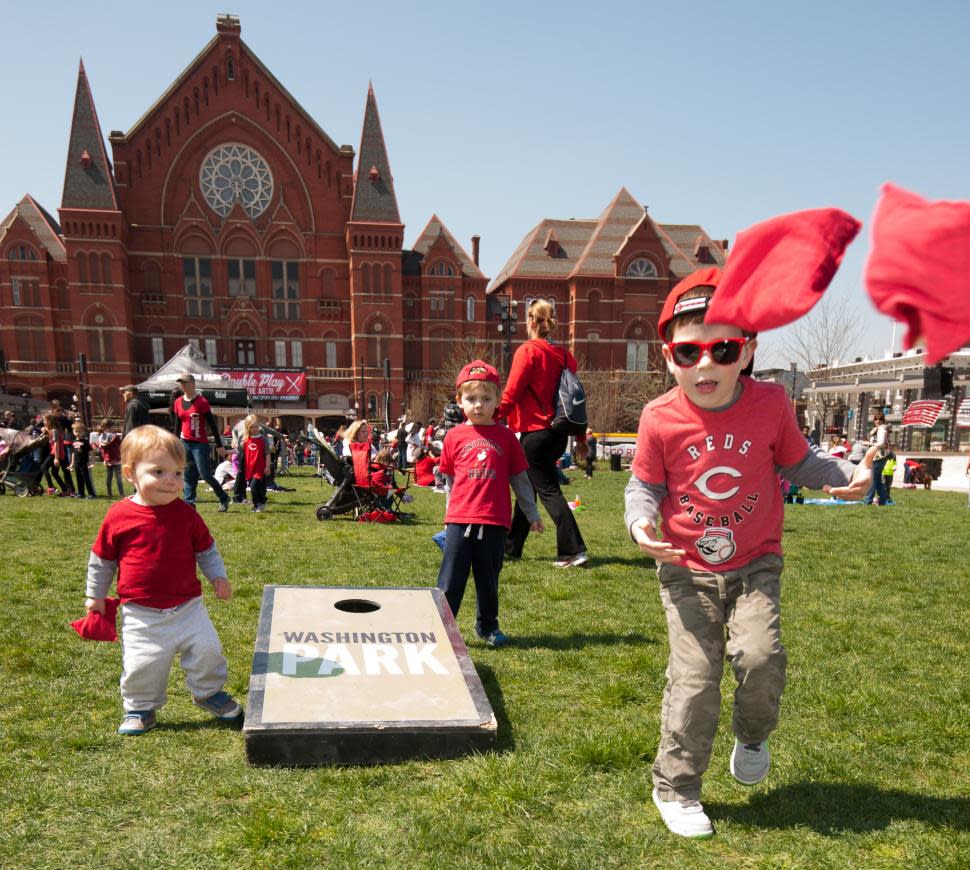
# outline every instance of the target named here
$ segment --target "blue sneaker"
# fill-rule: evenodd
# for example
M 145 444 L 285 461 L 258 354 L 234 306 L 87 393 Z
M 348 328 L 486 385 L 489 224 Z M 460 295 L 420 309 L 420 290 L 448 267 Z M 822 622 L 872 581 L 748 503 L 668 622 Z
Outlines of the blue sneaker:
M 234 720 L 242 713 L 242 709 L 236 701 L 226 691 L 220 691 L 204 699 L 192 698 L 195 705 L 211 713 L 218 718 L 224 720 Z
M 475 633 L 484 642 L 486 646 L 493 649 L 503 647 L 511 643 L 511 639 L 500 630 L 496 629 L 486 635 Z
M 153 729 L 156 725 L 156 717 L 154 711 L 134 711 L 130 712 L 126 712 L 118 729 L 118 734 L 128 736 L 139 736 Z

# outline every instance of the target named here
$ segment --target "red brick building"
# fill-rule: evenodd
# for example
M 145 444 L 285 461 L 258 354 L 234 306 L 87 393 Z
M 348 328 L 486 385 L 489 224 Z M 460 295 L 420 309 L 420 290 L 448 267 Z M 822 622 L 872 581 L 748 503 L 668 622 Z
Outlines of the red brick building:
M 59 221 L 26 195 L 0 225 L 0 392 L 44 400 L 78 393 L 78 355 L 86 355 L 92 411 L 120 410 L 119 385 L 143 380 L 184 345 L 192 342 L 216 368 L 305 371 L 306 392 L 295 401 L 267 403 L 299 416 L 343 417 L 363 393 L 369 416 L 374 416 L 385 385 L 383 360 L 390 360 L 389 390 L 393 415 L 405 405 L 413 388 L 442 365 L 454 343 L 469 338 L 502 339 L 485 294 L 524 301 L 540 296 L 554 300 L 569 343 L 590 368 L 639 371 L 652 366 L 657 314 L 668 289 L 698 266 L 723 263 L 725 244 L 712 241 L 699 225 L 658 225 L 623 188 L 597 220 L 542 220 L 523 240 L 491 285 L 478 267 L 478 239 L 473 237 L 471 257 L 435 214 L 408 251 L 373 88 L 366 95 L 359 150 L 336 144 L 242 41 L 239 19 L 219 16 L 215 35 L 183 72 L 127 132 L 111 131 L 109 159 L 84 64 L 79 68 Z
M 3 392 L 40 398 L 68 397 L 78 391 L 77 356 L 86 354 L 93 409 L 120 408 L 119 385 L 143 379 L 186 343 L 195 344 L 213 366 L 250 369 L 294 368 L 306 370 L 306 394 L 288 408 L 341 417 L 361 394 L 361 365 L 371 407 L 385 385 L 383 361 L 389 358 L 391 403 L 396 413 L 408 392 L 407 379 L 439 364 L 443 347 L 461 337 L 484 335 L 486 277 L 435 215 L 411 250 L 403 250 L 404 233 L 373 88 L 367 92 L 359 151 L 336 143 L 307 113 L 242 40 L 239 19 L 221 15 L 214 38 L 128 132 L 111 131 L 109 160 L 84 64 L 79 70 L 59 222 L 27 195 L 0 224 L 0 342 Z
M 658 224 L 624 187 L 597 219 L 544 219 L 529 231 L 487 290 L 525 304 L 538 297 L 554 302 L 562 336 L 591 370 L 645 371 L 658 364 L 656 324 L 667 292 L 686 275 L 703 266 L 723 266 L 727 242 L 712 240 L 699 225 Z

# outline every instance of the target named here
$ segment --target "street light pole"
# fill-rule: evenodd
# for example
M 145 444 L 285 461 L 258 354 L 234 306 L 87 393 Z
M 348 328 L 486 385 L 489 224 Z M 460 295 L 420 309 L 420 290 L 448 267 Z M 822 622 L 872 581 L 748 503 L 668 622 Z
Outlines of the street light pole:
M 506 298 L 500 301 L 500 322 L 497 328 L 498 332 L 504 337 L 503 348 L 503 359 L 504 373 L 508 374 L 511 364 L 511 347 L 512 337 L 517 331 L 517 325 L 518 315 L 517 310 L 518 302 L 511 298 L 511 291 Z

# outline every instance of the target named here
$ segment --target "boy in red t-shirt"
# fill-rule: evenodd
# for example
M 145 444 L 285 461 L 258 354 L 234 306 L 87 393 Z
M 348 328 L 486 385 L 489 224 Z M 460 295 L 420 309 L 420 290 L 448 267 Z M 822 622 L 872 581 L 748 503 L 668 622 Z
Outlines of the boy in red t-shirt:
M 457 377 L 457 397 L 467 421 L 449 430 L 444 439 L 439 467 L 448 481 L 450 493 L 446 510 L 444 554 L 437 582 L 456 618 L 462 601 L 470 569 L 474 577 L 477 601 L 475 633 L 489 646 L 496 648 L 509 644 L 509 639 L 498 627 L 498 580 L 504 557 L 505 539 L 512 520 L 510 484 L 534 532 L 544 530 L 526 472 L 527 464 L 523 450 L 508 427 L 496 424 L 493 418 L 499 397 L 499 377 L 495 367 L 477 359 L 464 367 Z
M 705 323 L 704 316 L 721 274 L 718 269 L 706 269 L 687 277 L 668 294 L 659 322 L 663 356 L 678 385 L 643 408 L 631 478 L 626 490 L 626 524 L 634 540 L 658 565 L 661 598 L 667 618 L 670 653 L 661 719 L 661 738 L 653 770 L 653 800 L 669 830 L 684 837 L 710 837 L 714 830 L 699 801 L 702 776 L 708 765 L 720 711 L 720 684 L 726 651 L 737 680 L 732 724 L 736 739 L 729 770 L 740 783 L 753 786 L 767 775 L 770 761 L 767 739 L 776 726 L 785 677 L 786 653 L 780 639 L 780 586 L 783 507 L 777 477 L 842 498 L 857 499 L 865 494 L 871 479 L 872 453 L 858 468 L 805 443 L 783 386 L 741 377 L 752 363 L 756 337 L 731 324 Z M 663 521 L 664 541 L 656 536 L 658 514 Z
M 227 721 L 241 716 L 241 708 L 225 690 L 227 663 L 203 602 L 201 585 L 196 574 L 196 562 L 212 584 L 216 597 L 226 601 L 232 596 L 223 561 L 202 517 L 180 498 L 185 457 L 181 442 L 172 434 L 151 424 L 134 429 L 122 442 L 121 460 L 124 476 L 135 488 L 135 495 L 112 505 L 102 523 L 89 557 L 86 610 L 105 613 L 105 597 L 117 572 L 121 603 L 122 673 L 120 685 L 125 714 L 117 733 L 138 736 L 156 727 L 156 711 L 166 702 L 166 688 L 173 659 L 178 654 L 194 704 Z
M 251 494 L 253 512 L 263 512 L 267 501 L 266 492 L 266 480 L 270 473 L 271 464 L 265 438 L 261 433 L 261 422 L 257 414 L 249 414 L 243 422 L 243 437 L 241 445 L 245 459 L 244 466 L 246 479 L 249 483 Z

